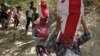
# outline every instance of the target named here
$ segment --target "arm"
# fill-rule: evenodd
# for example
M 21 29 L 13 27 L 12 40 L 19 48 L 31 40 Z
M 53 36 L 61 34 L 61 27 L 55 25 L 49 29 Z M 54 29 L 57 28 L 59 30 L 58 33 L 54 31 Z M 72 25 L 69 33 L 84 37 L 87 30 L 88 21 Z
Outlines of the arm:
M 60 16 L 57 16 L 56 19 L 56 30 L 58 33 L 61 27 L 61 21 L 59 20 L 61 20 Z
M 28 17 L 28 9 L 26 12 L 26 17 Z
M 91 37 L 91 35 L 86 24 L 84 20 L 82 18 L 81 23 L 83 27 L 84 33 L 81 37 L 80 36 L 77 40 L 77 42 L 79 46 L 83 44 L 88 41 Z
M 82 19 L 81 18 L 81 23 L 83 27 L 84 32 L 89 32 L 88 29 L 88 28 L 84 20 Z

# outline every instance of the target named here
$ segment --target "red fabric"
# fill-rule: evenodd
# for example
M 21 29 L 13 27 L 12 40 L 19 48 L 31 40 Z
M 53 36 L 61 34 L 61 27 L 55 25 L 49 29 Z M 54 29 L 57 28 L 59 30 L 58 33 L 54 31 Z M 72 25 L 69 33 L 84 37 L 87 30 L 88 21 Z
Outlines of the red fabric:
M 38 37 L 43 38 L 43 40 L 46 40 L 48 38 L 48 34 L 49 32 L 47 24 L 42 25 L 40 24 L 36 26 L 36 30 L 37 30 Z
M 68 37 L 71 37 L 68 39 L 72 39 L 73 41 L 74 37 L 73 37 L 75 34 L 78 22 L 80 17 L 80 14 L 81 10 L 80 12 L 81 6 L 81 0 L 69 0 L 69 16 L 68 14 L 66 25 L 65 30 L 62 36 L 62 33 L 59 40 L 59 41 L 65 45 L 68 45 L 64 42 L 67 42 L 64 40 Z
M 61 0 L 61 3 L 64 3 L 65 0 Z
M 41 10 L 43 17 L 41 18 L 47 19 L 48 17 L 48 13 L 49 15 L 47 8 L 46 2 L 41 2 Z M 45 4 L 44 5 L 44 3 L 45 3 Z

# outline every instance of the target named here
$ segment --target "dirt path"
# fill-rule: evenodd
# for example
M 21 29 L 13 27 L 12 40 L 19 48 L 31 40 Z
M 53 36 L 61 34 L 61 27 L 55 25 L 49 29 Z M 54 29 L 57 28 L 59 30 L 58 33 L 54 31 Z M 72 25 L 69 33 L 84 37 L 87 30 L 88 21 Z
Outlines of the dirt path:
M 34 41 L 32 40 L 31 31 L 32 30 L 30 30 L 28 35 L 24 34 L 26 32 L 18 27 L 18 29 L 16 30 L 13 28 L 9 28 L 7 32 L 6 33 L 1 30 L 0 31 L 0 56 L 36 56 L 35 51 L 34 45 Z M 100 18 L 98 14 L 95 12 L 91 12 L 91 13 L 84 17 L 87 21 L 86 21 L 93 35 L 92 39 L 82 46 L 81 50 L 82 54 L 82 56 L 100 56 L 100 19 L 98 18 Z

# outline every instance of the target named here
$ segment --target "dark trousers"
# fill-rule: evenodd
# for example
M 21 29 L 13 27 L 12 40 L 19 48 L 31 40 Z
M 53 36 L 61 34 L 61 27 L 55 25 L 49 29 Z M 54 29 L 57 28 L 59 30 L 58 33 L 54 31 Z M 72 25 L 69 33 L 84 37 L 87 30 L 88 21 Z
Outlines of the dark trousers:
M 15 16 L 14 21 L 14 26 L 17 27 L 19 23 L 19 20 L 17 16 Z
M 30 21 L 32 21 L 32 18 L 28 17 L 27 18 L 26 30 L 27 31 L 30 24 Z
M 0 21 L 2 25 L 2 29 L 7 29 L 8 27 L 8 20 L 3 17 L 0 17 Z

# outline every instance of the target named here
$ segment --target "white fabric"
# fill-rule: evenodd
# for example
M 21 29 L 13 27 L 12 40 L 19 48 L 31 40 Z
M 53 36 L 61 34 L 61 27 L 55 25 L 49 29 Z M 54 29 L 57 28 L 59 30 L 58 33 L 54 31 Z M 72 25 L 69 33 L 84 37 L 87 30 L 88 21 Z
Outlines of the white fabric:
M 57 14 L 62 18 L 64 16 L 69 15 L 69 8 L 68 10 L 69 6 L 69 0 L 65 0 L 64 4 L 63 2 L 62 4 L 60 0 L 58 0 L 57 5 Z
M 72 51 L 69 49 L 67 49 L 65 55 L 63 56 L 80 56 L 78 55 L 77 55 Z
M 34 13 L 32 9 L 29 9 L 28 12 L 28 17 L 32 17 L 33 12 Z
M 57 36 L 56 42 L 60 41 L 59 40 L 59 37 L 61 32 L 60 30 Z
M 61 18 L 61 23 L 62 21 L 61 26 L 61 32 L 64 33 L 66 24 L 67 18 L 69 14 L 69 8 L 68 10 L 69 6 L 69 0 L 65 0 L 64 4 L 63 2 L 62 4 L 60 0 L 58 0 L 57 7 L 57 13 Z
M 33 36 L 33 39 L 35 43 L 35 45 L 41 45 L 45 46 L 46 42 L 47 41 L 40 41 L 41 38 L 40 38 Z
M 42 17 L 43 16 L 41 10 L 41 5 L 39 3 L 38 12 L 40 17 Z
M 40 18 L 39 18 L 35 21 L 34 22 L 35 24 L 39 24 L 40 22 Z
M 79 21 L 77 27 L 75 35 L 79 34 L 76 32 L 79 31 L 81 24 L 81 20 L 84 15 L 84 7 L 83 0 L 81 0 L 81 12 Z
M 61 17 L 61 23 L 62 21 L 61 26 L 61 32 L 64 33 L 66 24 L 67 18 L 69 14 L 69 0 L 65 0 L 64 3 L 60 3 L 62 2 L 59 0 L 58 0 L 57 5 L 57 15 Z M 79 21 L 77 27 L 77 31 L 80 27 L 80 24 L 81 18 L 84 14 L 84 9 L 83 0 L 81 0 L 81 9 L 80 7 L 81 11 L 79 12 L 81 12 Z
M 84 7 L 83 0 L 81 0 L 81 16 L 85 15 L 84 14 Z
M 14 12 L 14 16 L 17 15 L 18 19 L 21 17 L 21 12 L 23 11 L 15 9 Z M 16 12 L 19 11 L 18 13 Z

